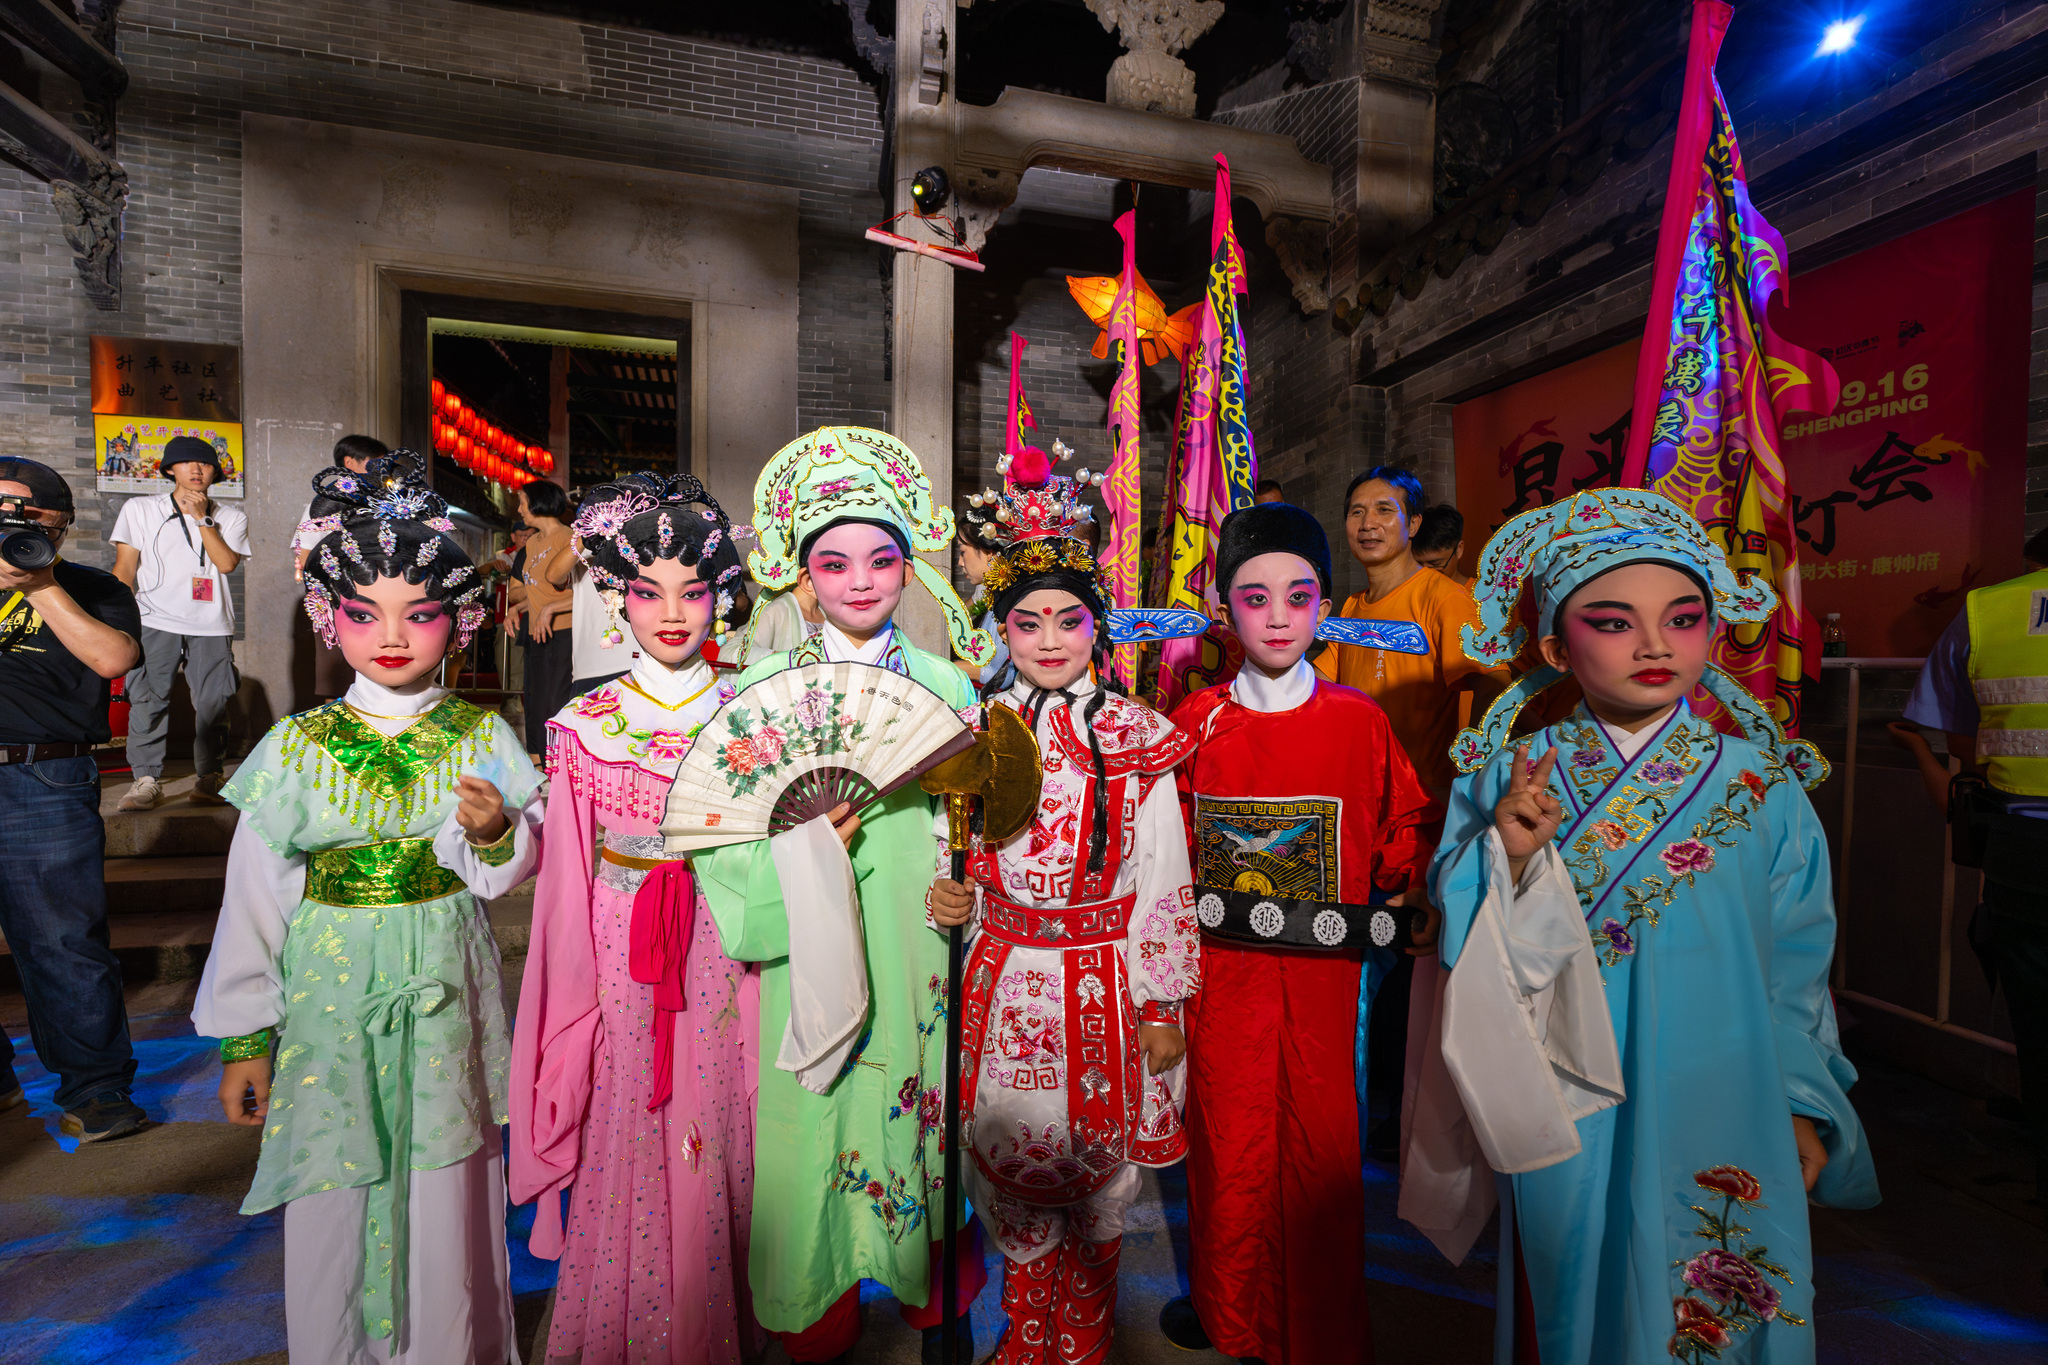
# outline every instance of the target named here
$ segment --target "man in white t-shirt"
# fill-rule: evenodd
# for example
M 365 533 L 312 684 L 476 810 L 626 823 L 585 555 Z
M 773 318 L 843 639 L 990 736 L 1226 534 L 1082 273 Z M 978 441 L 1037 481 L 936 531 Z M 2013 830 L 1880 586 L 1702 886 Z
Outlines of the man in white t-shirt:
M 218 804 L 227 734 L 227 708 L 237 686 L 231 654 L 235 622 L 227 577 L 249 553 L 246 517 L 240 507 L 211 500 L 208 490 L 220 475 L 216 453 L 208 441 L 180 436 L 168 442 L 160 467 L 174 491 L 130 499 L 121 509 L 111 538 L 116 547 L 115 574 L 134 591 L 141 614 L 143 662 L 127 675 L 126 694 L 131 706 L 127 750 L 136 781 L 118 805 L 124 811 L 150 810 L 163 799 L 161 779 L 167 741 L 169 695 L 181 663 L 195 710 L 194 762 L 198 777 L 191 799 L 196 804 Z

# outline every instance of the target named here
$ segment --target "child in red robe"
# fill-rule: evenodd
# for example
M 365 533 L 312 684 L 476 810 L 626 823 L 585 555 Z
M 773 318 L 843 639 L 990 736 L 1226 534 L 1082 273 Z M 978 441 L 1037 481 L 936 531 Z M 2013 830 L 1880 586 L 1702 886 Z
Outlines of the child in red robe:
M 1221 526 L 1217 554 L 1218 590 L 1247 658 L 1236 679 L 1186 698 L 1171 720 L 1197 740 L 1196 756 L 1178 770 L 1191 833 L 1206 988 L 1188 1007 L 1191 1296 L 1168 1303 L 1161 1325 L 1176 1344 L 1279 1365 L 1361 1365 L 1373 1356 L 1364 1287 L 1364 1209 L 1354 1055 L 1367 944 L 1387 945 L 1396 935 L 1395 913 L 1368 903 L 1376 890 L 1417 907 L 1444 812 L 1427 793 L 1379 705 L 1359 691 L 1320 679 L 1304 657 L 1330 607 L 1330 551 L 1319 522 L 1291 504 L 1260 504 L 1234 512 Z

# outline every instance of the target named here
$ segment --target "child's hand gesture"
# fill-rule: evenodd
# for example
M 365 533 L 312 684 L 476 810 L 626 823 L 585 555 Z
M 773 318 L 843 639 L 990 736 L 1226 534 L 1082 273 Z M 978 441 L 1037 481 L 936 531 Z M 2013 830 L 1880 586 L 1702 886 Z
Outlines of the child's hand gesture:
M 454 787 L 460 801 L 456 813 L 456 820 L 466 832 L 465 836 L 472 845 L 485 846 L 495 843 L 505 832 L 508 826 L 502 795 L 495 785 L 484 779 L 465 774 L 457 777 Z
M 929 900 L 933 921 L 942 931 L 966 924 L 971 917 L 973 902 L 972 891 L 965 884 L 946 878 L 938 878 L 932 883 Z
M 218 1093 L 227 1122 L 244 1126 L 261 1126 L 268 1112 L 272 1077 L 271 1060 L 268 1055 L 244 1060 L 225 1063 Z
M 1148 1074 L 1155 1077 L 1181 1064 L 1186 1052 L 1186 1039 L 1180 1028 L 1172 1024 L 1145 1022 L 1140 1024 L 1139 1037 L 1140 1047 L 1147 1060 Z
M 1509 786 L 1495 807 L 1494 822 L 1509 860 L 1511 880 L 1518 882 L 1528 860 L 1551 841 L 1562 821 L 1561 803 L 1547 791 L 1547 783 L 1559 752 L 1553 745 L 1536 765 L 1528 763 L 1528 743 L 1516 749 Z

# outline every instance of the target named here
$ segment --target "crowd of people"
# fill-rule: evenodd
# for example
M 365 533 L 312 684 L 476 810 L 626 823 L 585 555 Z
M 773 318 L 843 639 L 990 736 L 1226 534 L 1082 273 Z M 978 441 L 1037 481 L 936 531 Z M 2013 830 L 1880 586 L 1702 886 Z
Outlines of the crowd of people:
M 1363 1159 L 1399 1161 L 1402 1213 L 1456 1263 L 1500 1210 L 1499 1362 L 1814 1357 L 1808 1202 L 1856 1209 L 1878 1198 L 1825 983 L 1835 933 L 1827 848 L 1806 793 L 1826 764 L 1707 661 L 1717 628 L 1765 619 L 1775 604 L 1682 509 L 1643 490 L 1592 489 L 1509 520 L 1462 579 L 1464 524 L 1402 468 L 1367 469 L 1346 490 L 1345 541 L 1366 586 L 1339 604 L 1325 530 L 1273 484 L 1221 525 L 1214 603 L 1244 649 L 1241 670 L 1162 713 L 1114 684 L 1111 597 L 1082 490 L 1036 449 L 1009 461 L 1003 490 L 959 513 L 937 503 L 914 453 L 881 431 L 824 427 L 769 459 L 744 525 L 688 476 L 631 475 L 568 500 L 553 483 L 523 488 L 511 610 L 527 638 L 525 734 L 439 685 L 444 662 L 488 620 L 488 565 L 473 563 L 415 456 L 381 451 L 320 470 L 296 545 L 310 623 L 353 674 L 339 698 L 276 723 L 216 793 L 239 810 L 223 904 L 192 1018 L 221 1048 L 224 1117 L 264 1131 L 246 1213 L 284 1207 L 286 1324 L 293 1361 L 499 1362 L 515 1358 L 505 1206 L 538 1201 L 529 1249 L 560 1264 L 545 1359 L 742 1363 L 775 1338 L 795 1362 L 844 1360 L 862 1335 L 861 1284 L 881 1284 L 939 1358 L 944 1109 L 959 1105 L 963 1188 L 955 1308 L 969 1360 L 988 1246 L 1002 1259 L 1000 1365 L 1097 1365 L 1111 1350 L 1123 1232 L 1146 1168 L 1187 1163 L 1191 1286 L 1160 1318 L 1168 1340 L 1266 1364 L 1371 1360 Z M 27 891 L 0 881 L 0 926 L 23 959 L 38 1052 L 99 1136 L 134 1076 L 102 905 L 53 864 L 100 836 L 91 744 L 105 740 L 105 678 L 205 672 L 247 531 L 206 499 L 208 461 L 167 458 L 177 490 L 123 511 L 116 579 L 74 566 L 0 579 L 35 605 L 43 689 L 0 688 L 0 787 L 50 809 L 51 868 Z M 761 838 L 677 858 L 662 835 L 679 764 L 725 707 L 788 669 L 845 663 L 893 673 L 984 728 L 1002 707 L 1035 736 L 1042 769 L 1035 813 L 1012 838 L 973 837 L 956 876 L 943 811 L 914 783 Z M 519 1006 L 508 1020 L 484 901 L 538 876 Z M 1 461 L 0 482 L 61 536 L 70 494 L 41 466 Z M 967 931 L 958 1095 L 945 1093 L 947 932 Z M 954 658 L 926 652 L 895 626 L 913 581 L 940 603 Z M 1319 641 L 1332 615 L 1418 626 L 1420 647 Z M 722 762 L 768 781 L 790 735 L 733 732 Z M 919 558 L 957 542 L 972 605 Z M 813 690 L 782 725 L 818 729 L 831 697 Z M 628 647 L 586 672 L 571 639 Z M 57 988 L 105 1008 L 50 1010 Z M 1727 725 L 1694 712 L 1702 688 Z

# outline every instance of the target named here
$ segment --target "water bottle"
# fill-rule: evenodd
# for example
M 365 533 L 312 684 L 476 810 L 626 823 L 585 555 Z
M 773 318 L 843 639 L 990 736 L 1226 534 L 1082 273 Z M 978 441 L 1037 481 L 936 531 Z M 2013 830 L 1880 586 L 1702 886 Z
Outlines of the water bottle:
M 1827 613 L 1821 631 L 1822 653 L 1823 657 L 1844 657 L 1848 654 L 1845 637 L 1840 622 L 1840 613 Z

